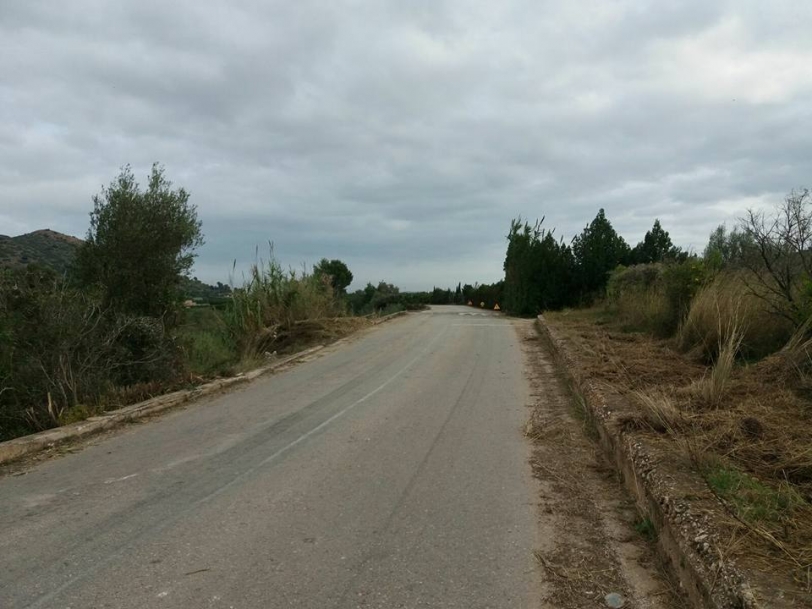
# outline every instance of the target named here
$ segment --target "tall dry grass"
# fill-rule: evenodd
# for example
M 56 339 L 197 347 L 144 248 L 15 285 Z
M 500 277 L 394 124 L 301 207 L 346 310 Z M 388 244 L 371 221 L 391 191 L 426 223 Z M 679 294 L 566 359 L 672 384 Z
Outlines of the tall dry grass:
M 709 284 L 700 289 L 692 301 L 687 316 L 677 332 L 677 343 L 684 351 L 697 350 L 706 361 L 715 361 L 721 354 L 722 348 L 730 343 L 731 333 L 740 334 L 739 352 L 746 358 L 760 358 L 778 351 L 792 335 L 791 323 L 770 312 L 769 305 L 750 291 L 738 273 L 722 273 Z
M 658 284 L 648 287 L 637 287 L 622 291 L 612 302 L 618 317 L 623 325 L 628 329 L 647 332 L 662 337 L 669 335 L 672 315 L 668 299 L 663 289 Z
M 274 257 L 272 246 L 268 261 L 259 260 L 253 264 L 242 286 L 233 290 L 231 303 L 224 313 L 224 318 L 237 345 L 238 351 L 242 357 L 252 357 L 267 351 L 272 351 L 296 339 L 296 328 L 304 322 L 346 315 L 345 306 L 332 287 L 327 277 L 315 275 L 304 269 L 300 272 L 293 270 L 285 271 Z
M 689 392 L 693 394 L 705 404 L 714 408 L 720 407 L 726 395 L 726 391 L 734 368 L 737 355 L 741 346 L 742 334 L 736 318 L 729 320 L 727 328 L 721 328 L 722 322 L 720 318 L 719 322 L 720 328 L 718 332 L 720 339 L 716 359 L 710 373 L 694 383 L 689 388 Z
M 640 407 L 641 421 L 655 431 L 676 435 L 685 425 L 687 419 L 676 403 L 672 395 L 663 389 L 656 388 L 645 390 L 636 390 L 631 393 L 632 397 Z

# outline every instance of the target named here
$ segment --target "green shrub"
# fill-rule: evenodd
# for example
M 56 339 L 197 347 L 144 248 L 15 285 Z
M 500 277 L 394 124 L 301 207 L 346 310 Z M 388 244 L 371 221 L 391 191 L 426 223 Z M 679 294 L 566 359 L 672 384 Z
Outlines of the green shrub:
M 670 311 L 669 334 L 673 334 L 687 314 L 692 300 L 696 294 L 709 278 L 704 262 L 697 258 L 689 258 L 683 262 L 665 265 L 662 275 L 663 285 Z
M 39 268 L 29 268 L 25 270 L 0 274 L 0 329 L 4 335 L 0 347 L 0 437 L 5 439 L 58 425 L 64 420 L 87 414 L 70 411 L 80 406 L 92 410 L 102 403 L 104 397 L 119 388 L 139 383 L 171 380 L 179 369 L 178 353 L 159 320 L 118 315 L 102 310 L 92 296 L 67 286 L 55 273 Z
M 607 287 L 607 300 L 609 305 L 627 328 L 634 330 L 643 331 L 662 337 L 667 337 L 674 334 L 685 316 L 692 299 L 705 280 L 706 272 L 703 263 L 695 258 L 681 262 L 661 263 L 638 265 L 630 267 L 619 267 L 611 274 Z
M 285 272 L 274 258 L 272 249 L 268 263 L 258 262 L 252 265 L 249 277 L 241 288 L 234 289 L 231 302 L 224 312 L 224 320 L 230 336 L 236 347 L 240 357 L 253 357 L 264 352 L 276 350 L 295 334 L 293 330 L 297 322 L 340 316 L 346 314 L 343 302 L 333 290 L 329 277 L 294 271 Z
M 187 335 L 183 345 L 187 369 L 193 374 L 200 376 L 219 375 L 227 375 L 236 360 L 236 351 L 233 344 L 227 335 L 218 331 L 202 332 L 195 332 Z

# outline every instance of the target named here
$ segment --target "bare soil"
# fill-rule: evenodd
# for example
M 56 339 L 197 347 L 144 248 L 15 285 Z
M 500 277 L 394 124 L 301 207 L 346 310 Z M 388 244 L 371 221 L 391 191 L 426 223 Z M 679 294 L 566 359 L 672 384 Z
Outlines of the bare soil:
M 614 593 L 623 597 L 623 608 L 656 609 L 673 609 L 684 607 L 674 584 L 669 580 L 654 551 L 652 532 L 641 519 L 612 468 L 603 461 L 588 424 L 574 397 L 568 391 L 541 342 L 537 330 L 532 321 L 517 321 L 516 326 L 522 341 L 527 375 L 531 382 L 534 398 L 525 434 L 533 441 L 532 468 L 541 485 L 540 508 L 541 544 L 536 553 L 543 577 L 543 607 L 572 609 L 606 607 L 606 595 Z

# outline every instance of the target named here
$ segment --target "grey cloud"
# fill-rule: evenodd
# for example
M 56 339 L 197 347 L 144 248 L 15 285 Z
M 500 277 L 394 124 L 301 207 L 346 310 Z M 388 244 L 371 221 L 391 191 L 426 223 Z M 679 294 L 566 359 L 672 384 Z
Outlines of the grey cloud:
M 569 3 L 523 0 L 496 3 L 459 1 L 374 2 L 370 0 L 226 3 L 77 1 L 65 4 L 33 1 L 0 5 L 0 234 L 48 227 L 80 235 L 85 232 L 91 196 L 127 162 L 143 177 L 154 160 L 163 162 L 171 179 L 188 189 L 199 208 L 207 238 L 195 272 L 209 281 L 226 280 L 234 260 L 244 267 L 269 239 L 284 263 L 296 266 L 325 256 L 346 258 L 360 283 L 385 279 L 411 289 L 500 278 L 508 221 L 517 215 L 540 217 L 569 239 L 602 208 L 629 242 L 636 243 L 658 215 L 680 245 L 701 249 L 711 229 L 755 204 L 766 204 L 808 179 L 812 44 L 805 31 L 812 9 L 793 1 L 656 2 L 587 0 Z

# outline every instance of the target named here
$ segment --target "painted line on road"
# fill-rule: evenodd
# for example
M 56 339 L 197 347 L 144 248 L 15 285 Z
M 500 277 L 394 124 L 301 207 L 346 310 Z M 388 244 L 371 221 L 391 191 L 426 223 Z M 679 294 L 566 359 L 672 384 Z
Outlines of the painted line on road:
M 174 518 L 164 520 L 152 528 L 148 532 L 154 534 L 160 532 L 171 524 L 197 507 L 215 498 L 256 471 L 312 436 L 345 414 L 381 391 L 398 378 L 413 365 L 425 357 L 425 355 L 444 334 L 446 326 L 421 350 L 420 354 L 411 360 L 407 364 L 381 385 L 375 389 L 288 444 L 232 480 L 209 494 L 197 500 L 186 508 L 175 513 Z M 124 544 L 121 548 L 87 568 L 79 575 L 70 579 L 50 592 L 43 595 L 27 605 L 27 609 L 35 609 L 51 601 L 67 589 L 85 580 L 115 559 L 125 554 L 128 544 Z
M 444 332 L 439 332 L 418 355 L 407 363 L 407 364 L 381 385 L 364 396 L 335 414 L 287 445 L 266 458 L 258 464 L 250 468 L 222 487 L 209 495 L 198 500 L 193 506 L 199 505 L 217 496 L 258 469 L 264 466 L 320 431 L 345 414 L 381 391 L 399 377 L 417 362 L 424 358 L 425 354 L 439 339 Z
M 475 323 L 469 323 L 467 324 L 450 324 L 454 327 L 512 327 L 512 325 L 508 323 L 479 323 L 481 324 Z
M 111 484 L 128 480 L 138 476 L 140 474 L 138 473 L 134 473 L 120 478 L 114 479 L 109 479 L 104 481 L 104 484 L 108 485 Z

